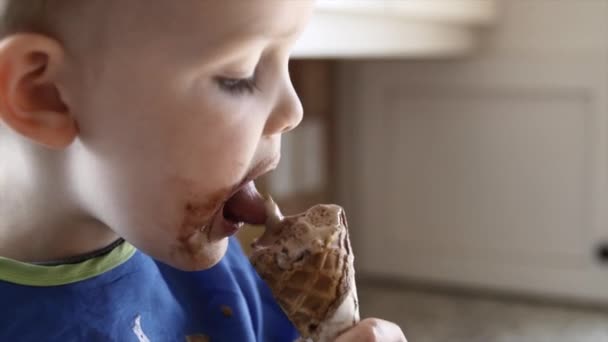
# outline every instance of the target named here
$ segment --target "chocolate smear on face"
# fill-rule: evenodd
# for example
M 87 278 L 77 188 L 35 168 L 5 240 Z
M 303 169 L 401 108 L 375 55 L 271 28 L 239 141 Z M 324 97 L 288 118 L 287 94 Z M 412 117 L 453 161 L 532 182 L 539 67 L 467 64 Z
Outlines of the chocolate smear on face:
M 193 196 L 182 206 L 182 219 L 178 228 L 179 230 L 176 240 L 176 242 L 171 251 L 171 257 L 175 259 L 187 260 L 195 267 L 209 262 L 209 255 L 214 253 L 212 250 L 206 251 L 204 247 L 211 243 L 209 235 L 212 222 L 215 213 L 222 215 L 218 211 L 230 190 L 223 189 L 203 200 L 198 199 Z M 208 246 L 211 249 L 216 247 Z

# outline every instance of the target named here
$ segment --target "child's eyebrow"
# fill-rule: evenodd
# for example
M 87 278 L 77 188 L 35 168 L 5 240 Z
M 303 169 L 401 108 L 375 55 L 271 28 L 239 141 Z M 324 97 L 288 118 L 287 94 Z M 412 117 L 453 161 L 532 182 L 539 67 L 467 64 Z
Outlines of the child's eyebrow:
M 233 35 L 238 36 L 246 37 L 250 39 L 287 39 L 292 37 L 299 33 L 301 27 L 294 25 L 290 25 L 289 29 L 279 29 L 268 26 L 268 24 L 264 23 L 256 23 L 258 24 L 248 25 L 245 24 L 241 26 L 248 29 L 239 29 L 229 33 L 229 37 Z
M 207 50 L 205 55 L 208 57 L 220 56 L 225 54 L 226 52 L 238 49 L 246 49 L 250 46 L 258 44 L 261 42 L 276 40 L 282 41 L 286 41 L 299 34 L 300 28 L 298 27 L 292 27 L 277 34 L 268 33 L 273 30 L 266 28 L 257 28 L 251 29 L 251 26 L 249 30 L 237 29 L 216 36 L 213 40 L 207 43 L 214 48 L 211 51 Z
M 269 38 L 282 39 L 287 39 L 292 37 L 296 35 L 300 32 L 300 27 L 294 26 L 296 27 L 291 27 L 287 30 L 283 30 L 283 31 L 277 34 L 273 35 L 265 35 Z

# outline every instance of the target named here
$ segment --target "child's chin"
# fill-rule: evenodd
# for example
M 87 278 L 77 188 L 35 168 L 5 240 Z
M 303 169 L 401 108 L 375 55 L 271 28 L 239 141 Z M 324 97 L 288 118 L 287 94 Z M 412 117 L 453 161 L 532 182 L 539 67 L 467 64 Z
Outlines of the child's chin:
M 205 243 L 200 245 L 196 248 L 192 248 L 193 246 L 186 247 L 182 245 L 172 248 L 169 254 L 168 258 L 157 258 L 161 261 L 175 268 L 185 271 L 198 271 L 208 269 L 214 266 L 221 261 L 227 250 L 228 244 L 228 239 L 226 238 L 219 240 Z

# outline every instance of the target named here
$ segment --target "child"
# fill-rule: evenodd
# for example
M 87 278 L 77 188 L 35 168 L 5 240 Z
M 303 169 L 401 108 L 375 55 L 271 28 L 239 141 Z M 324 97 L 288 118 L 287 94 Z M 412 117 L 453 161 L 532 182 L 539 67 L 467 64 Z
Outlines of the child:
M 249 264 L 232 235 L 245 223 L 264 223 L 261 199 L 251 181 L 277 166 L 281 134 L 296 127 L 302 116 L 302 107 L 290 83 L 287 68 L 289 52 L 312 12 L 313 3 L 305 0 L 2 0 L 0 12 L 0 205 L 0 341 L 293 341 L 298 335 Z M 406 341 L 401 331 L 394 323 L 368 318 L 344 334 L 337 341 Z

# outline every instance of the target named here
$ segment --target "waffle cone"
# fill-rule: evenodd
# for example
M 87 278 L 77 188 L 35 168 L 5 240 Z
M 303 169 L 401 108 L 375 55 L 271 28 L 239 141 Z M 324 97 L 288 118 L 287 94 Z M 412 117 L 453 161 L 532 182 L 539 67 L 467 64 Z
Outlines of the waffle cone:
M 302 214 L 268 222 L 265 234 L 255 243 L 251 261 L 260 276 L 269 286 L 278 303 L 301 334 L 302 338 L 314 341 L 331 341 L 340 333 L 353 325 L 359 320 L 358 305 L 353 264 L 354 258 L 349 240 L 346 219 L 342 208 L 335 205 L 317 205 Z

